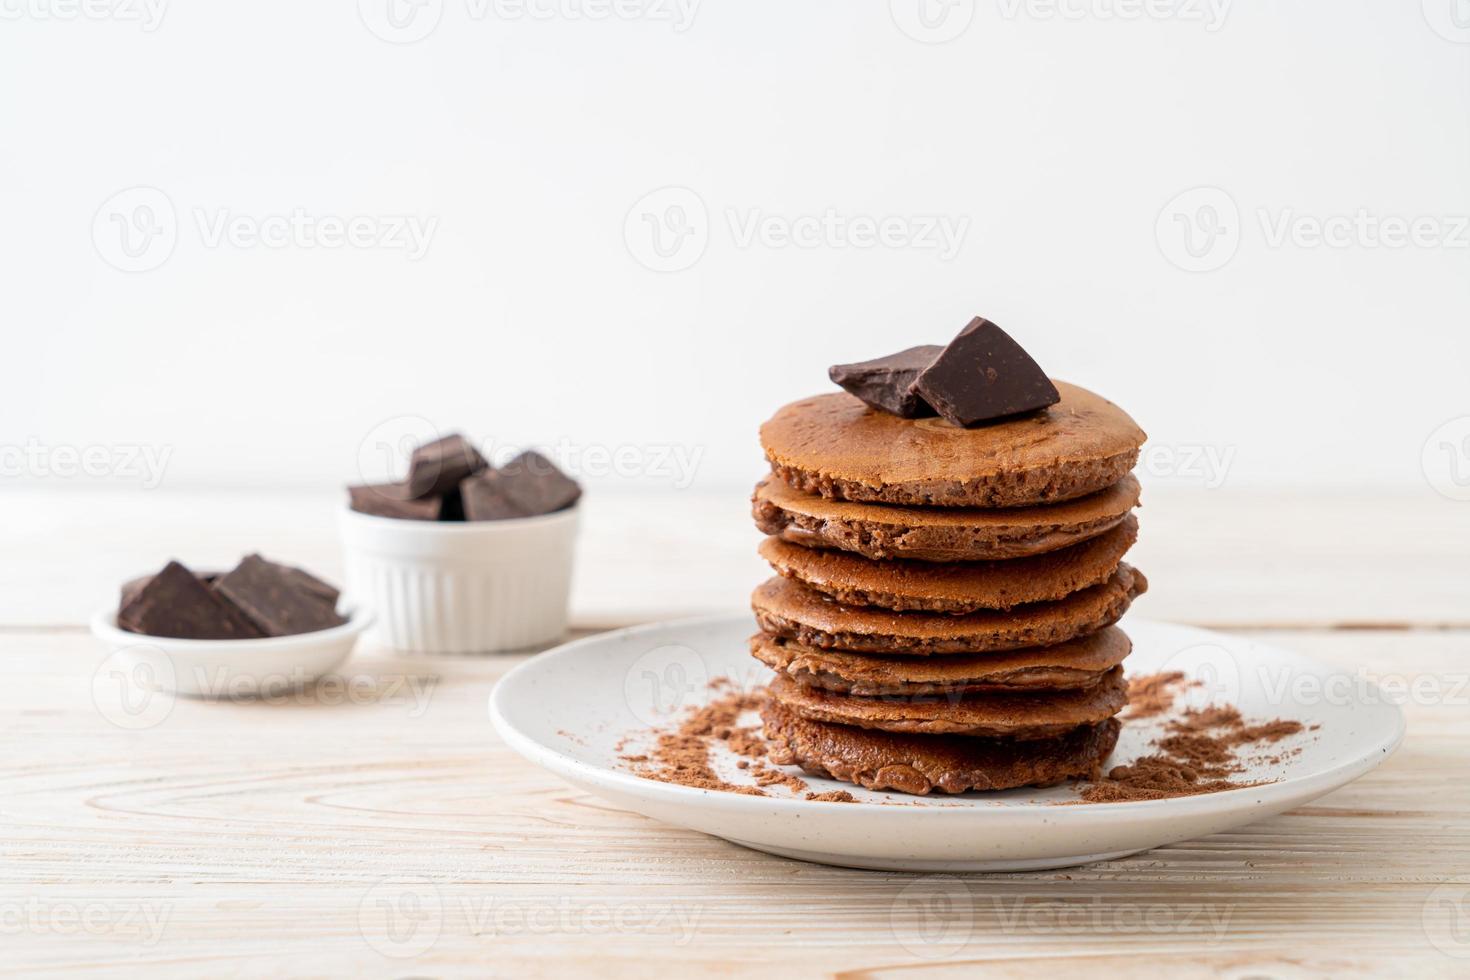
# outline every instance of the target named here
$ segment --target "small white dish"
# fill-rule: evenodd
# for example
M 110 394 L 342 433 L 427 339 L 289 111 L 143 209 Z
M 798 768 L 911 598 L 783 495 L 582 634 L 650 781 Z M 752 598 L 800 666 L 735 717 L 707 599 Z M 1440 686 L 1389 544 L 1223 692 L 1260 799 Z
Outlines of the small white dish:
M 1201 796 L 1137 802 L 1058 805 L 1078 800 L 1076 785 L 928 798 L 871 791 L 792 770 L 816 793 L 847 789 L 859 802 L 813 802 L 768 786 L 765 797 L 698 789 L 645 779 L 631 772 L 621 756 L 638 748 L 640 733 L 712 698 L 708 681 L 724 676 L 746 689 L 764 683 L 770 672 L 750 657 L 746 641 L 756 626 L 748 614 L 630 628 L 579 640 L 536 657 L 507 674 L 491 693 L 489 710 L 497 732 L 515 751 L 564 779 L 629 810 L 782 856 L 849 867 L 932 872 L 1012 871 L 1054 868 L 1110 859 L 1246 824 L 1302 805 L 1364 774 L 1386 759 L 1403 737 L 1402 711 L 1363 677 L 1246 639 L 1170 624 L 1131 619 L 1123 624 L 1136 646 L 1124 667 L 1136 675 L 1178 669 L 1200 683 L 1179 693 L 1175 709 L 1224 702 L 1237 705 L 1248 722 L 1295 718 L 1308 730 L 1241 756 L 1247 767 L 1236 779 L 1260 784 Z M 1148 752 L 1160 723 L 1128 723 L 1108 766 L 1122 764 Z M 731 756 L 715 754 L 716 771 L 730 783 L 754 784 Z
M 566 633 L 579 505 L 538 517 L 492 521 L 438 522 L 379 517 L 344 508 L 338 519 L 346 557 L 345 595 L 377 613 L 382 643 L 406 652 L 466 654 L 515 650 L 551 642 Z
M 286 636 L 228 640 L 197 640 L 148 636 L 124 630 L 117 626 L 115 609 L 107 608 L 98 612 L 91 621 L 91 633 L 109 647 L 123 669 L 143 668 L 132 676 L 147 677 L 155 689 L 187 696 L 207 698 L 245 698 L 270 697 L 312 683 L 347 660 L 359 635 L 374 623 L 372 611 L 353 607 L 343 612 L 348 622 L 328 629 Z

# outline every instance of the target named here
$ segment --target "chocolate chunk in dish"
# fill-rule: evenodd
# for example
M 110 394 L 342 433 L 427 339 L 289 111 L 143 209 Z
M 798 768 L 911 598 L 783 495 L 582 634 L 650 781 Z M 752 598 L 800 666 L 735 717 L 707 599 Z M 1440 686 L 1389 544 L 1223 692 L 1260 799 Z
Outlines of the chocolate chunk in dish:
M 872 407 L 906 418 L 920 418 L 936 415 L 935 411 L 912 387 L 921 372 L 930 366 L 945 349 L 938 345 L 923 345 L 909 348 L 894 354 L 866 361 L 831 366 L 828 373 L 831 380 Z
M 916 378 L 912 387 L 939 415 L 957 426 L 967 427 L 1057 404 L 1061 397 L 1056 387 L 1031 357 L 1008 335 L 995 324 L 977 316 L 956 337 Z
M 315 596 L 335 608 L 341 592 L 334 586 L 299 568 L 273 563 L 265 562 L 282 571 L 281 575 L 296 588 L 307 594 Z M 258 554 L 246 559 L 259 559 Z
M 453 434 L 418 447 L 412 454 L 407 485 L 409 498 L 417 499 L 442 495 L 451 491 L 465 478 L 485 469 L 487 465 L 480 453 L 462 435 Z
M 412 499 L 407 496 L 408 488 L 403 482 L 381 484 L 348 486 L 350 505 L 354 511 L 374 516 L 429 521 L 440 520 L 443 509 L 443 499 L 436 496 L 423 499 Z
M 466 520 L 462 494 L 461 489 L 457 486 L 437 498 L 441 501 L 441 506 L 438 520 L 444 522 L 462 522 Z
M 266 635 L 250 618 L 177 561 L 170 561 L 161 572 L 143 581 L 135 580 L 124 586 L 122 600 L 117 619 L 119 627 L 130 632 L 159 637 L 206 640 L 259 638 Z
M 122 585 L 119 618 L 121 623 L 121 610 L 129 606 L 135 598 L 155 577 L 154 575 L 145 575 L 128 581 Z
M 498 470 L 486 470 L 463 481 L 460 487 L 466 519 L 470 521 L 495 520 L 535 516 L 565 509 L 575 503 L 581 495 L 580 485 L 564 474 L 550 459 L 529 450 Z
M 320 587 L 326 585 L 298 569 L 268 561 L 257 555 L 250 555 L 216 583 L 215 588 L 219 594 L 236 606 L 267 636 L 285 636 L 327 629 L 347 622 L 334 610 L 335 594 L 330 598 Z

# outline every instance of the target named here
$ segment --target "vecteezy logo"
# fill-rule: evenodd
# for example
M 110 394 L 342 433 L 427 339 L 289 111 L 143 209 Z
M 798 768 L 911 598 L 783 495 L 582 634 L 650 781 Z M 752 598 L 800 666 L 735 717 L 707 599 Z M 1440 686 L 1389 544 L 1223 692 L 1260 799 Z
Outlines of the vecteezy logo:
M 171 200 L 160 189 L 146 186 L 136 186 L 116 193 L 101 205 L 94 216 L 92 230 L 94 245 L 102 259 L 115 268 L 125 272 L 141 272 L 158 268 L 170 257 L 177 243 L 178 231 L 177 219 Z
M 708 243 L 710 230 L 707 208 L 699 195 L 688 188 L 671 186 L 650 192 L 633 205 L 625 217 L 624 232 L 625 243 L 631 255 L 646 268 L 658 272 L 673 272 L 687 269 L 696 263 L 703 254 Z
M 709 672 L 704 660 L 698 652 L 687 646 L 672 644 L 658 647 L 644 653 L 631 664 L 625 675 L 624 691 L 625 701 L 631 713 L 640 723 L 653 727 L 667 722 L 684 709 L 697 703 L 699 694 L 709 688 Z
M 963 880 L 951 876 L 932 875 L 920 878 L 904 887 L 894 898 L 890 911 L 890 923 L 895 939 L 912 954 L 929 959 L 949 958 L 962 950 L 971 937 L 974 926 L 973 896 Z
M 1453 500 L 1470 501 L 1470 415 L 1451 420 L 1438 427 L 1425 442 L 1421 456 L 1422 471 L 1432 487 L 1442 495 Z
M 1238 208 L 1232 197 L 1221 188 L 1205 186 L 1191 189 L 1176 196 L 1161 209 L 1156 221 L 1155 231 L 1158 247 L 1166 259 L 1179 268 L 1191 272 L 1207 272 L 1221 268 L 1231 260 L 1239 245 L 1241 232 Z
M 912 39 L 928 44 L 939 44 L 955 39 L 969 27 L 975 12 L 975 0 L 888 0 L 892 18 L 901 31 Z
M 1201 708 L 1213 705 L 1233 705 L 1240 700 L 1243 682 L 1242 669 L 1238 658 L 1231 650 L 1219 644 L 1207 642 L 1189 645 L 1174 651 L 1153 672 L 1160 674 L 1182 673 L 1187 680 L 1187 686 L 1180 688 L 1178 708 Z
M 1434 32 L 1447 40 L 1457 43 L 1470 43 L 1470 0 L 1420 0 L 1425 19 Z
M 1442 884 L 1433 890 L 1423 905 L 1421 924 L 1426 937 L 1437 950 L 1449 957 L 1457 959 L 1470 959 L 1470 888 L 1462 884 Z
M 91 681 L 91 693 L 94 706 L 100 715 L 119 728 L 137 730 L 152 728 L 165 720 L 174 708 L 176 677 L 172 659 L 159 648 L 146 643 L 118 649 L 104 659 L 94 672 Z
M 358 9 L 360 18 L 369 31 L 384 41 L 396 44 L 408 44 L 422 40 L 434 31 L 440 22 L 443 12 L 443 0 L 358 0 Z
M 365 893 L 359 904 L 358 915 L 359 931 L 370 947 L 385 956 L 407 959 L 421 955 L 433 946 L 441 933 L 443 921 L 443 900 L 436 886 L 428 882 L 397 882 L 384 880 L 377 883 Z
M 418 447 L 437 440 L 441 434 L 433 422 L 420 416 L 404 415 L 387 419 L 379 423 L 365 435 L 358 448 L 358 474 L 364 484 L 379 484 L 400 480 L 408 470 L 413 451 Z

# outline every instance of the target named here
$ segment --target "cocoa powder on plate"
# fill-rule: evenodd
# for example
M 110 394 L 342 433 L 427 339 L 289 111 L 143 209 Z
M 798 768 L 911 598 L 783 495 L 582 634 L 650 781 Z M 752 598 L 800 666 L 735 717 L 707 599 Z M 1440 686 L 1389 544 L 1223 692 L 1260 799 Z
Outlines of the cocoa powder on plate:
M 761 787 L 780 785 L 794 792 L 804 792 L 809 786 L 798 777 L 760 761 L 767 751 L 759 724 L 743 726 L 738 721 L 744 713 L 759 709 L 762 693 L 745 693 L 733 688 L 728 679 L 720 678 L 711 682 L 710 688 L 720 693 L 707 704 L 690 710 L 671 731 L 655 731 L 655 743 L 646 752 L 621 756 L 639 775 L 655 780 L 698 788 L 761 796 L 767 795 Z M 753 776 L 756 786 L 740 786 L 720 777 L 714 770 L 710 754 L 721 742 L 742 759 L 737 765 Z
M 1275 742 L 1304 730 L 1301 723 L 1287 718 L 1248 725 L 1233 705 L 1213 705 L 1200 709 L 1188 709 L 1165 723 L 1165 735 L 1153 743 L 1158 752 L 1114 768 L 1104 777 L 1082 786 L 1081 802 L 1100 803 L 1163 799 L 1212 793 L 1256 784 L 1231 778 L 1245 769 L 1237 751 L 1247 746 Z M 1130 681 L 1130 719 L 1157 717 L 1171 712 L 1176 695 L 1186 684 L 1181 671 L 1141 676 Z M 1139 693 L 1138 701 L 1133 700 L 1135 685 Z
M 1235 779 L 1245 768 L 1239 752 L 1247 747 L 1274 743 L 1304 730 L 1301 723 L 1286 718 L 1248 724 L 1233 705 L 1217 704 L 1198 709 L 1188 709 L 1165 721 L 1163 734 L 1153 742 L 1156 752 L 1112 769 L 1104 776 L 1082 785 L 1077 803 L 1129 802 L 1205 794 L 1252 785 Z M 621 756 L 639 774 L 647 778 L 704 789 L 765 796 L 764 787 L 779 786 L 815 801 L 856 802 L 848 791 L 810 792 L 804 779 L 764 762 L 767 749 L 759 724 L 740 725 L 741 715 L 760 708 L 763 692 L 741 692 L 722 677 L 709 685 L 718 694 L 707 704 L 690 710 L 671 730 L 655 731 L 655 744 L 645 752 Z M 1152 719 L 1172 713 L 1178 693 L 1199 683 L 1176 671 L 1130 679 L 1130 704 L 1123 718 L 1129 720 Z M 740 786 L 720 777 L 714 769 L 710 754 L 721 743 L 740 758 L 736 766 L 751 775 L 756 786 Z M 1268 761 L 1279 762 L 1290 752 L 1272 756 Z

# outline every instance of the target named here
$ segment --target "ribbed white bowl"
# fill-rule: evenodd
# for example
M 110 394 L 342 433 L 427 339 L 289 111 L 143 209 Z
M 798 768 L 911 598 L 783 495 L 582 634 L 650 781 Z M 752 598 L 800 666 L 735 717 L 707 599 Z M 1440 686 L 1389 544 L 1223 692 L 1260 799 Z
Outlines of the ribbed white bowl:
M 540 517 L 497 521 L 439 523 L 378 517 L 344 509 L 339 521 L 346 556 L 346 594 L 377 613 L 377 639 L 396 649 L 415 652 L 478 653 L 519 649 L 552 641 L 565 633 L 579 509 L 575 507 Z

